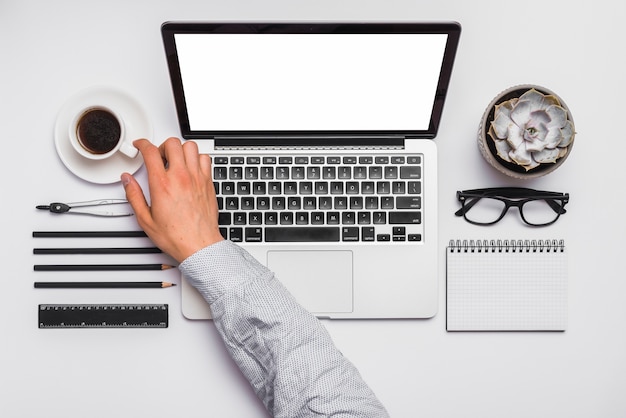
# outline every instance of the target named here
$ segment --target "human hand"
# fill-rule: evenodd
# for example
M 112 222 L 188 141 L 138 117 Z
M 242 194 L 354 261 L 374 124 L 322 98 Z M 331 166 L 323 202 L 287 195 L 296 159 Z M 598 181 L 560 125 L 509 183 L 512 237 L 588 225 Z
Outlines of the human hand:
M 147 170 L 151 205 L 147 203 L 143 190 L 134 177 L 128 173 L 123 173 L 121 179 L 125 189 L 127 199 L 134 211 L 139 224 L 156 246 L 180 262 L 199 250 L 223 239 L 219 231 L 218 220 L 218 209 L 211 171 L 211 158 L 205 154 L 199 154 L 197 144 L 191 141 L 183 144 L 176 138 L 169 138 L 158 148 L 145 139 L 135 140 L 134 145 L 142 155 Z

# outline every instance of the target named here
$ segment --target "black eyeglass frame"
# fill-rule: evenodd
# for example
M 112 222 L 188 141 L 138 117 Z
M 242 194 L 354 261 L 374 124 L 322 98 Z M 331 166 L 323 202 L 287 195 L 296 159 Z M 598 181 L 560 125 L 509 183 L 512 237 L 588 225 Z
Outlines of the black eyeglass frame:
M 569 194 L 567 193 L 544 191 L 526 188 L 512 187 L 500 187 L 498 188 L 488 188 L 457 191 L 457 199 L 461 202 L 462 206 L 455 214 L 457 216 L 463 216 L 466 221 L 476 225 L 492 225 L 500 221 L 506 214 L 511 207 L 517 207 L 520 215 L 524 223 L 531 226 L 547 226 L 552 224 L 557 221 L 560 216 L 566 212 L 565 206 L 569 201 Z M 506 205 L 497 219 L 491 222 L 479 222 L 468 219 L 466 213 L 482 198 L 489 198 L 499 200 Z M 524 216 L 522 208 L 525 203 L 538 200 L 544 200 L 556 214 L 556 218 L 549 222 L 540 224 L 529 222 Z

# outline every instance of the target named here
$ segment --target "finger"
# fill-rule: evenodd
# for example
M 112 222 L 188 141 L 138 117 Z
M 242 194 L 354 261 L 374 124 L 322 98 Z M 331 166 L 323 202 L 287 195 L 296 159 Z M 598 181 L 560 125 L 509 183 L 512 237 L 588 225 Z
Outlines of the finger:
M 198 151 L 198 147 L 196 143 L 192 141 L 188 141 L 182 145 L 185 162 L 186 166 L 193 172 L 197 172 L 200 168 L 199 156 Z
M 145 139 L 140 139 L 133 142 L 133 144 L 139 151 L 142 155 L 149 176 L 161 175 L 165 172 L 165 167 L 159 149 L 155 146 L 149 141 Z
M 212 181 L 212 174 L 211 167 L 212 163 L 211 158 L 208 154 L 200 154 L 199 157 L 199 161 L 200 169 L 204 177 L 205 176 L 208 180 L 208 181 Z
M 141 187 L 134 177 L 128 173 L 123 173 L 121 176 L 121 180 L 125 190 L 126 198 L 136 215 L 138 222 L 142 228 L 150 223 L 152 219 L 150 208 L 147 203 L 145 196 Z
M 181 142 L 178 138 L 170 137 L 158 147 L 162 158 L 167 162 L 168 167 L 179 167 L 185 164 L 184 158 L 182 150 L 182 146 Z

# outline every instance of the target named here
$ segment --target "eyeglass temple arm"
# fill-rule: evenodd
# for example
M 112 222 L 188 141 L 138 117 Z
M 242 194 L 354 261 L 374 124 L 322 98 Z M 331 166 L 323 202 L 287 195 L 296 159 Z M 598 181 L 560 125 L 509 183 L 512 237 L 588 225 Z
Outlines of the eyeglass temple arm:
M 548 199 L 546 198 L 545 200 L 548 205 L 558 214 L 562 214 L 566 213 L 566 209 L 564 207 L 568 200 L 563 200 L 563 205 L 560 204 L 556 201 L 552 199 Z
M 455 213 L 456 216 L 462 216 L 466 213 L 481 199 L 480 197 L 476 197 L 476 198 L 469 201 L 464 197 L 459 197 L 459 200 L 462 200 L 463 204 L 461 208 L 457 211 Z

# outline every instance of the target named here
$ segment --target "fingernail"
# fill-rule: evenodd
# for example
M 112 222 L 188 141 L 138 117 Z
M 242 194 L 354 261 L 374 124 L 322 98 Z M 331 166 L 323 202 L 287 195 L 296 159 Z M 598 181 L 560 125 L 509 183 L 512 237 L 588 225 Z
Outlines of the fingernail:
M 129 184 L 131 180 L 130 175 L 126 174 L 128 173 L 123 173 L 121 176 L 121 181 L 123 186 L 125 187 Z

